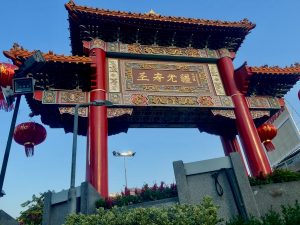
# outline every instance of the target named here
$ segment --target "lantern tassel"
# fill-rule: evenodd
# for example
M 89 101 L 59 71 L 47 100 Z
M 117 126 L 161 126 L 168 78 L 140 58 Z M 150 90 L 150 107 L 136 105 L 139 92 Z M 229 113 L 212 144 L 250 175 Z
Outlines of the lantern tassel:
M 34 144 L 30 142 L 24 144 L 25 149 L 25 153 L 27 157 L 30 157 L 34 155 Z
M 274 151 L 275 150 L 275 146 L 274 145 L 271 141 L 272 140 L 268 140 L 264 142 L 263 143 L 268 153 L 269 152 Z
M 0 92 L 0 110 L 2 109 L 8 112 L 9 111 L 10 111 L 14 108 L 12 103 L 9 107 L 4 97 L 2 92 Z

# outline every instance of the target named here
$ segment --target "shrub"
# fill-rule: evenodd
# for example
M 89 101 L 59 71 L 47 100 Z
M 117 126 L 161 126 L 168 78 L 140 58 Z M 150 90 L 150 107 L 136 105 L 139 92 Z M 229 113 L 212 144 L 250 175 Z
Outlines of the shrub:
M 123 207 L 119 208 L 115 207 L 109 210 L 105 210 L 104 208 L 99 208 L 96 215 L 78 215 L 74 214 L 67 217 L 65 225 L 136 225 L 187 225 L 214 225 L 222 221 L 217 218 L 217 207 L 212 203 L 212 199 L 208 197 L 205 197 L 200 205 L 181 205 L 177 204 L 173 206 L 158 208 L 153 207 L 151 208 L 141 208 L 127 209 Z
M 298 202 L 297 200 L 294 207 L 287 205 L 289 206 L 282 206 L 282 212 L 283 218 L 285 222 L 285 225 L 293 225 L 300 224 L 300 206 Z
M 283 225 L 284 223 L 284 222 L 281 217 L 279 213 L 276 212 L 271 208 L 267 214 L 262 217 L 262 219 L 263 225 Z
M 296 181 L 300 180 L 300 173 L 298 172 L 294 172 L 289 170 L 283 169 L 275 169 L 271 174 L 264 176 L 262 175 L 258 177 L 249 177 L 249 181 L 251 186 L 261 185 L 273 183 L 279 183 L 283 182 Z
M 101 199 L 96 202 L 96 208 L 103 207 L 106 209 L 110 209 L 114 206 L 119 206 L 119 207 L 138 203 L 157 200 L 174 197 L 178 197 L 177 191 L 176 184 L 167 185 L 163 182 L 161 182 L 159 186 L 155 183 L 151 188 L 148 184 L 144 184 L 142 188 L 140 189 L 135 189 L 135 194 L 131 196 L 129 189 L 128 190 L 125 186 L 125 191 L 120 193 L 122 194 L 115 197 L 110 197 L 105 199 Z
M 228 222 L 226 222 L 226 225 L 261 225 L 260 221 L 254 218 L 250 218 L 249 220 L 244 220 L 242 217 L 238 216 L 233 218 Z
M 296 225 L 300 224 L 300 204 L 296 201 L 295 205 L 293 206 L 282 206 L 281 214 L 278 213 L 271 209 L 269 211 L 266 215 L 262 216 L 260 220 L 259 220 L 255 218 L 251 218 L 248 220 L 244 220 L 244 219 L 240 217 L 236 217 L 232 218 L 229 222 L 226 223 L 226 225 Z

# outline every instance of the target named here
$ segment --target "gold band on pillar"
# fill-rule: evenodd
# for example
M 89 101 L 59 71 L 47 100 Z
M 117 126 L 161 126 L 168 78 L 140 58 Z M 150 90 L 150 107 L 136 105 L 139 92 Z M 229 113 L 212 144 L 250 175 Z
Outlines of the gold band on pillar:
M 94 89 L 89 92 L 92 92 L 101 91 L 106 93 L 106 90 L 102 89 Z

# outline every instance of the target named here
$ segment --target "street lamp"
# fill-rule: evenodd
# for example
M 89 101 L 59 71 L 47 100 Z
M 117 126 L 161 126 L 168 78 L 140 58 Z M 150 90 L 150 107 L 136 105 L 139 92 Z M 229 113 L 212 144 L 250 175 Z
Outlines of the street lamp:
M 127 177 L 126 166 L 126 162 L 125 158 L 128 157 L 135 157 L 133 156 L 137 153 L 135 152 L 134 152 L 130 150 L 126 152 L 121 152 L 113 151 L 113 155 L 117 157 L 123 157 L 124 159 L 124 164 L 125 180 L 125 188 L 127 188 Z
M 75 105 L 74 116 L 73 135 L 72 155 L 71 164 L 71 177 L 69 193 L 70 207 L 70 213 L 76 213 L 76 193 L 75 184 L 76 164 L 76 160 L 77 144 L 78 124 L 78 114 L 79 108 L 83 107 L 96 106 L 112 106 L 113 104 L 112 102 L 105 100 L 96 100 L 92 102 L 82 103 L 80 103 Z

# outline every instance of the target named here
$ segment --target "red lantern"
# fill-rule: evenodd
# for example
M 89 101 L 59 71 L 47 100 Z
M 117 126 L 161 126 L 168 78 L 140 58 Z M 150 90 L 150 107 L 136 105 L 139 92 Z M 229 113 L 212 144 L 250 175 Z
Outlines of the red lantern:
M 14 140 L 19 144 L 24 145 L 25 149 L 26 156 L 32 156 L 34 153 L 34 146 L 39 144 L 43 142 L 45 139 L 47 134 L 45 128 L 41 125 L 37 123 L 33 122 L 28 122 L 26 123 L 22 123 L 18 125 L 15 129 L 14 134 Z
M 271 151 L 275 150 L 275 147 L 271 141 L 277 134 L 277 129 L 274 125 L 266 123 L 266 124 L 261 125 L 257 130 L 260 138 L 265 147 L 268 152 Z
M 4 87 L 11 86 L 12 88 L 12 80 L 15 73 L 15 71 L 17 68 L 16 66 L 11 64 L 5 63 L 0 63 L 0 86 Z

